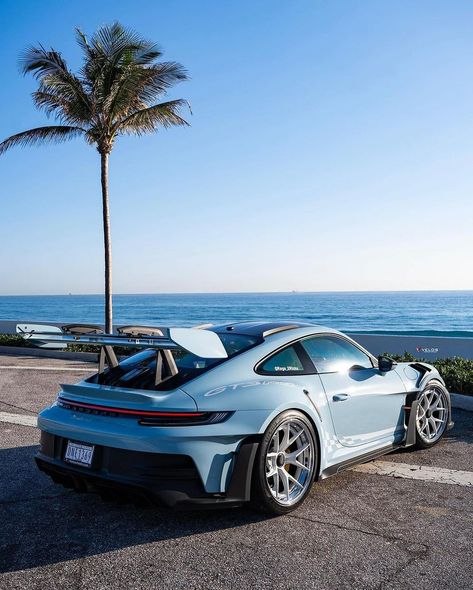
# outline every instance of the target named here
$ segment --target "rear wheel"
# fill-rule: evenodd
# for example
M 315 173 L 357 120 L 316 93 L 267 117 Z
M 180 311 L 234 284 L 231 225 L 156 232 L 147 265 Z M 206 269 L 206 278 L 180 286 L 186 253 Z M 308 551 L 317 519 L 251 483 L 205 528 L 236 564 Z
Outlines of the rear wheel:
M 291 410 L 282 413 L 273 420 L 264 434 L 259 450 L 253 475 L 253 502 L 262 510 L 275 514 L 285 514 L 300 506 L 308 494 L 313 481 L 318 461 L 316 438 L 312 424 L 304 414 L 297 411 Z
M 448 393 L 444 386 L 438 381 L 434 380 L 427 384 L 425 388 L 417 397 L 418 404 L 416 420 L 416 446 L 419 448 L 428 448 L 439 442 L 446 430 L 449 418 L 449 412 Z

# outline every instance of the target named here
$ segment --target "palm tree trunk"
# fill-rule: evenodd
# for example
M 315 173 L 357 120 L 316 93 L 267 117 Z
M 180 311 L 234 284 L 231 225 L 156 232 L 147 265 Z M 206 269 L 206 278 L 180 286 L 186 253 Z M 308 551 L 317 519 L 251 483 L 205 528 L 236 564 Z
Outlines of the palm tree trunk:
M 112 315 L 112 262 L 111 243 L 110 220 L 108 184 L 108 164 L 109 154 L 106 152 L 101 152 L 101 177 L 102 195 L 103 217 L 104 248 L 105 260 L 105 331 L 111 334 L 113 330 Z

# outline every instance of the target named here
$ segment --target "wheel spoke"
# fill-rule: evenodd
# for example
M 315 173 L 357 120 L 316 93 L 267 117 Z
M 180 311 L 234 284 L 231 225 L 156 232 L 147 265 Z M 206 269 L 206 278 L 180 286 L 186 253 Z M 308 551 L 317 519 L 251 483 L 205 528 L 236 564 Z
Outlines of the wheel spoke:
M 286 501 L 289 502 L 289 481 L 288 474 L 284 468 L 278 468 L 278 474 L 283 486 L 283 492 L 282 492 L 285 496 Z
M 266 454 L 266 476 L 268 479 L 274 476 L 276 472 L 276 465 L 277 453 L 271 452 Z
M 432 401 L 430 405 L 430 408 L 432 412 L 436 410 L 441 400 L 441 398 L 440 394 L 436 394 L 435 400 Z
M 303 432 L 303 430 L 301 429 L 290 439 L 287 446 L 288 448 L 292 446 L 295 441 L 300 437 Z
M 283 433 L 283 437 L 279 447 L 280 450 L 283 451 L 287 449 L 289 445 L 290 427 L 290 423 L 285 423 L 287 424 L 284 424 L 282 429 L 281 429 Z
M 434 437 L 437 431 L 437 426 L 435 422 L 431 416 L 429 419 L 429 423 L 431 427 L 431 436 Z
M 289 472 L 286 472 L 287 476 L 289 481 L 293 482 L 294 484 L 295 485 L 301 489 L 303 489 L 304 486 L 297 481 Z
M 295 451 L 296 458 L 298 456 L 310 448 L 310 444 L 307 443 L 304 447 L 300 449 Z
M 305 465 L 299 461 L 298 462 L 297 456 L 301 453 L 297 451 L 294 452 L 286 455 L 286 463 L 292 465 L 296 466 L 307 471 L 311 470 Z
M 279 479 L 279 469 L 276 468 L 276 472 L 274 478 L 275 482 L 274 482 L 276 497 L 277 499 L 279 495 L 280 480 Z

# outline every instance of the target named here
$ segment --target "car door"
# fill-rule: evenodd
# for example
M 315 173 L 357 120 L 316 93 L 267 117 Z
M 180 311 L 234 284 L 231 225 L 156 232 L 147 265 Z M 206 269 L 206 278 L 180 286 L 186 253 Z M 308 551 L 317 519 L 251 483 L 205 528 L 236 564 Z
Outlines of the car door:
M 368 355 L 352 341 L 341 336 L 331 334 L 314 336 L 302 340 L 301 344 L 317 370 L 325 390 L 337 438 L 341 444 L 348 447 L 361 445 L 375 441 L 391 441 L 404 436 L 404 413 L 403 408 L 406 392 L 403 382 L 395 371 L 381 373 L 372 358 Z

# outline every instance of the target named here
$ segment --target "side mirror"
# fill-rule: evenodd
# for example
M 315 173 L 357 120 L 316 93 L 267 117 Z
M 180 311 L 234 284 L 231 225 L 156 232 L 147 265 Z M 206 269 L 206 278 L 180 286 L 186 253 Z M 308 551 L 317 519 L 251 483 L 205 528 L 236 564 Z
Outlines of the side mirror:
M 388 357 L 384 356 L 378 356 L 378 368 L 380 372 L 385 373 L 392 370 L 397 363 L 392 359 Z

